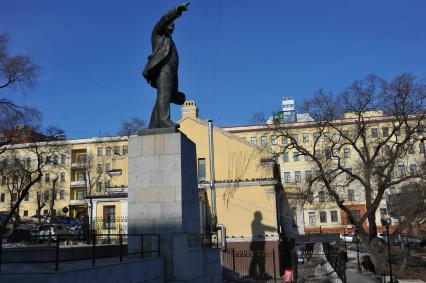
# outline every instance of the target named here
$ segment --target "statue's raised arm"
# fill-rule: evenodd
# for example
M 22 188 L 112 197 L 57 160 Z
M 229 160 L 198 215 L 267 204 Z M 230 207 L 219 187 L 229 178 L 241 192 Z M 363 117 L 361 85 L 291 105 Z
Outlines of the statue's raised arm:
M 153 87 L 157 89 L 157 98 L 156 103 L 152 112 L 149 128 L 167 128 L 171 127 L 176 128 L 179 126 L 170 120 L 170 103 L 181 105 L 185 102 L 185 94 L 178 89 L 178 72 L 179 58 L 177 50 L 172 38 L 172 34 L 174 30 L 174 20 L 181 16 L 183 11 L 187 11 L 188 3 L 184 3 L 173 8 L 163 16 L 161 18 L 154 27 L 151 38 L 152 48 L 152 54 L 148 57 L 148 61 L 143 71 L 143 75 L 149 84 Z
M 187 11 L 190 3 L 184 3 L 178 5 L 170 10 L 164 15 L 161 18 L 154 27 L 153 31 L 152 32 L 152 36 L 159 35 L 166 33 L 167 31 L 168 26 L 174 22 L 174 20 L 181 16 L 183 11 Z

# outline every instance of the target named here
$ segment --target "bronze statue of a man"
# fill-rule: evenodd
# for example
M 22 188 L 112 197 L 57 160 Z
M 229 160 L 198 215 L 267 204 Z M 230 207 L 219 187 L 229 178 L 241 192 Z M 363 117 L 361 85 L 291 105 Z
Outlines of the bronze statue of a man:
M 179 61 L 177 49 L 172 39 L 171 35 L 174 29 L 174 20 L 181 16 L 183 11 L 187 11 L 188 3 L 184 3 L 173 8 L 168 12 L 162 16 L 153 29 L 151 37 L 152 47 L 152 54 L 148 57 L 148 61 L 143 71 L 143 75 L 150 85 L 157 89 L 157 97 L 155 105 L 152 112 L 149 128 L 159 128 L 178 127 L 178 125 L 172 122 L 170 118 L 170 103 L 181 105 L 185 102 L 185 94 L 178 91 L 178 69 Z

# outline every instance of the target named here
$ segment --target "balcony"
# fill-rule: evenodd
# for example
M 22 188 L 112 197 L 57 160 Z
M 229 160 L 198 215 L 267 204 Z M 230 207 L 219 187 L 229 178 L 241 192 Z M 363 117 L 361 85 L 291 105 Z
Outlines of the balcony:
M 88 164 L 84 161 L 77 161 L 79 162 L 72 163 L 71 166 L 72 169 L 85 169 L 87 165 Z
M 73 182 L 73 179 L 70 183 L 70 186 L 73 187 L 86 187 L 86 181 L 84 180 L 79 180 L 75 181 L 75 179 Z

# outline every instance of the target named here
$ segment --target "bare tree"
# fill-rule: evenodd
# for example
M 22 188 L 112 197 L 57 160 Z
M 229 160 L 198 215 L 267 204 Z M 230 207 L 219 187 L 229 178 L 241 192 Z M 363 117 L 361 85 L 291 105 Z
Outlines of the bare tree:
M 3 219 L 0 225 L 0 240 L 6 231 L 7 224 L 12 217 L 16 214 L 19 219 L 19 210 L 21 202 L 26 198 L 28 198 L 28 194 L 31 188 L 35 187 L 41 180 L 44 174 L 59 166 L 55 161 L 58 155 L 65 154 L 67 147 L 62 142 L 53 140 L 53 138 L 48 138 L 43 142 L 36 142 L 21 144 L 16 144 L 8 145 L 1 156 L 0 167 L 0 174 L 6 181 L 7 190 L 9 191 L 11 200 L 9 214 Z
M 146 122 L 141 119 L 137 117 L 133 117 L 130 121 L 122 121 L 121 126 L 118 132 L 118 135 L 123 136 L 128 136 L 136 134 L 140 131 L 146 127 Z
M 424 169 L 424 156 L 414 155 L 414 146 L 424 151 L 423 140 L 423 126 L 425 121 L 426 109 L 425 105 L 426 89 L 424 82 L 409 74 L 401 74 L 388 82 L 372 75 L 363 80 L 355 81 L 338 95 L 322 90 L 318 91 L 313 98 L 305 102 L 304 109 L 312 119 L 306 126 L 314 129 L 313 142 L 307 143 L 300 141 L 294 133 L 298 130 L 290 124 L 269 124 L 268 128 L 278 137 L 286 138 L 289 143 L 281 145 L 280 152 L 285 155 L 290 150 L 310 161 L 312 176 L 303 189 L 303 193 L 310 201 L 315 192 L 328 196 L 347 216 L 349 222 L 356 228 L 361 239 L 368 249 L 378 270 L 384 270 L 385 263 L 380 246 L 377 240 L 376 212 L 382 200 L 384 193 L 391 189 L 412 182 L 418 183 L 426 177 Z M 348 189 L 355 187 L 365 195 L 366 212 L 358 218 L 352 212 L 347 203 Z M 384 111 L 382 117 L 373 117 L 376 110 Z M 368 228 L 362 225 L 368 221 Z
M 39 67 L 33 63 L 30 57 L 26 55 L 13 55 L 9 54 L 8 50 L 9 38 L 6 34 L 0 34 L 0 90 L 7 88 L 16 89 L 20 88 L 33 87 L 35 84 L 38 73 Z

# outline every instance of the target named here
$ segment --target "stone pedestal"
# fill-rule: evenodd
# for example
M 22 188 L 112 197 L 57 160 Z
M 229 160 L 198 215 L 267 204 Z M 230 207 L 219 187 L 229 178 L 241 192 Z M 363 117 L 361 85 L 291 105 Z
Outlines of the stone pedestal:
M 168 281 L 174 281 L 191 282 L 202 275 L 202 253 L 200 239 L 200 219 L 196 169 L 196 153 L 195 144 L 180 132 L 163 133 L 148 132 L 150 133 L 129 138 L 129 178 L 128 203 L 129 233 L 154 234 L 160 234 L 161 238 L 160 250 L 162 256 L 166 257 L 166 277 Z M 140 241 L 129 237 L 129 250 L 135 250 L 140 249 Z M 155 245 L 154 241 L 143 244 L 147 247 Z

